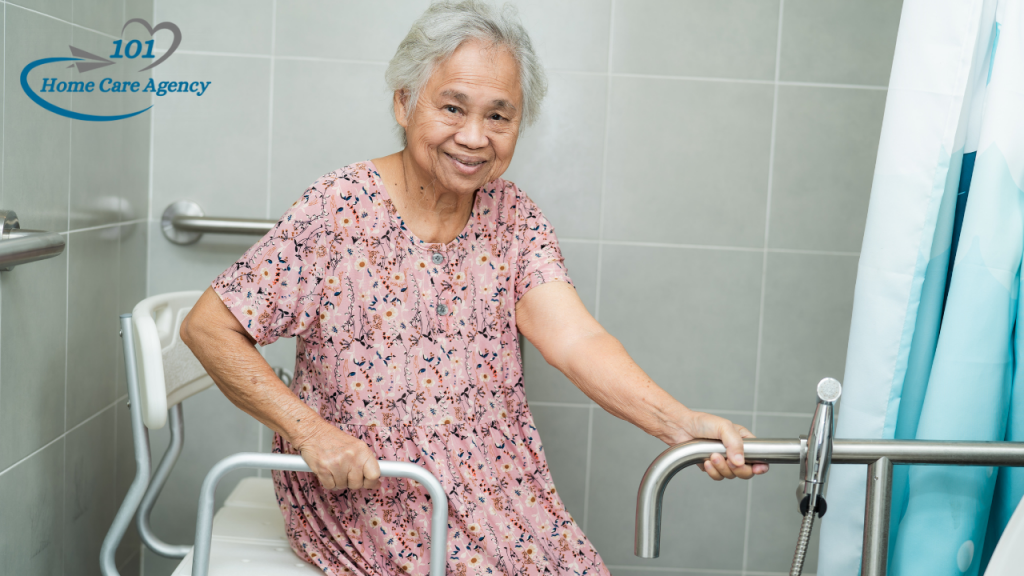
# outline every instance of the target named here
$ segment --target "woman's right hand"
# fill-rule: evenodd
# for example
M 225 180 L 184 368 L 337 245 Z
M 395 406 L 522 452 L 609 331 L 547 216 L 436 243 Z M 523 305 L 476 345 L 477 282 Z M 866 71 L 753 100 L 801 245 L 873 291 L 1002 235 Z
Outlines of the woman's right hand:
M 325 489 L 330 490 L 373 488 L 379 487 L 380 469 L 376 456 L 364 442 L 324 422 L 319 425 L 317 429 L 293 445 L 318 478 Z

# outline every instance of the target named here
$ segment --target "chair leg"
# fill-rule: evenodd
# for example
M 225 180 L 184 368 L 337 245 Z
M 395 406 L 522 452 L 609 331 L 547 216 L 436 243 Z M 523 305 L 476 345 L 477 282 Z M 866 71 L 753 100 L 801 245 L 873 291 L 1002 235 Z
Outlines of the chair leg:
M 150 524 L 150 515 L 157 499 L 182 451 L 184 440 L 183 407 L 179 402 L 168 411 L 170 425 L 171 439 L 167 450 L 156 469 L 146 492 L 142 500 L 136 516 L 137 525 L 140 536 L 144 544 L 159 555 L 170 558 L 184 558 L 191 549 L 191 545 L 175 545 L 166 543 L 155 534 Z
M 136 465 L 136 475 L 101 546 L 100 565 L 103 576 L 119 576 L 115 558 L 116 551 L 149 485 L 151 466 L 147 431 L 142 420 L 137 368 L 132 327 L 131 313 L 120 316 L 121 333 L 125 360 L 132 431 L 135 449 Z

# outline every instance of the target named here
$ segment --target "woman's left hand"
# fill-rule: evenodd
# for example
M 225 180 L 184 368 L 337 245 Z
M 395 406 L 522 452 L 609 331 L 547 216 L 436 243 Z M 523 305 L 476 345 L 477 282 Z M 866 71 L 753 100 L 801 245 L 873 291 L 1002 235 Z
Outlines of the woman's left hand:
M 739 478 L 748 479 L 768 471 L 768 465 L 763 463 L 748 464 L 744 461 L 743 446 L 743 438 L 754 438 L 753 434 L 747 429 L 724 418 L 701 412 L 688 411 L 681 423 L 681 431 L 686 437 L 676 439 L 678 443 L 700 438 L 721 440 L 726 448 L 726 456 L 714 453 L 704 463 L 704 471 L 714 480 Z

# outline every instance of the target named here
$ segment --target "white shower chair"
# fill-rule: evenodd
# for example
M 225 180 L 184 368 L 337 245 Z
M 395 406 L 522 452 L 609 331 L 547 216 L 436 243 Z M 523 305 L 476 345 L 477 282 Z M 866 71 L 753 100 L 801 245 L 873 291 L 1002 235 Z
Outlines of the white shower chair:
M 142 300 L 131 313 L 120 317 L 137 473 L 102 545 L 100 559 L 103 576 L 120 576 L 113 557 L 134 515 L 142 542 L 161 556 L 183 559 L 172 576 L 311 576 L 323 572 L 295 556 L 286 539 L 283 520 L 270 478 L 244 478 L 228 497 L 223 507 L 214 516 L 214 493 L 219 480 L 230 471 L 240 468 L 310 471 L 300 456 L 262 453 L 237 453 L 218 462 L 207 475 L 200 491 L 195 546 L 167 544 L 156 536 L 149 525 L 150 513 L 182 449 L 184 439 L 181 401 L 213 385 L 212 380 L 179 336 L 180 325 L 202 293 L 193 291 L 163 294 Z M 433 504 L 430 555 L 430 576 L 445 575 L 447 530 L 447 498 L 439 482 L 422 467 L 409 463 L 380 461 L 381 476 L 413 478 L 427 488 Z M 148 430 L 162 428 L 170 420 L 171 440 L 167 451 L 152 475 Z

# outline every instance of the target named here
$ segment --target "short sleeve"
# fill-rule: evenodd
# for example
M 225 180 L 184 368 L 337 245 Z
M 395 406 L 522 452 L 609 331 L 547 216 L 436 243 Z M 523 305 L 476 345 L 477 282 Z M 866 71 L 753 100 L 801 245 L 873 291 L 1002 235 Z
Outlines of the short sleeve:
M 279 338 L 307 335 L 319 321 L 320 287 L 329 258 L 329 213 L 325 198 L 326 185 L 319 181 L 311 187 L 285 213 L 275 226 L 236 262 L 213 281 L 212 286 L 228 308 L 257 343 L 266 346 Z
M 552 226 L 534 202 L 524 193 L 513 186 L 517 193 L 516 206 L 516 238 L 519 248 L 516 275 L 515 296 L 517 301 L 532 288 L 551 281 L 562 281 L 572 285 Z

